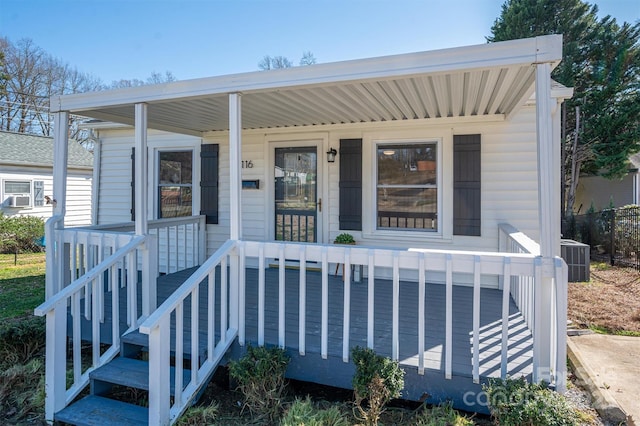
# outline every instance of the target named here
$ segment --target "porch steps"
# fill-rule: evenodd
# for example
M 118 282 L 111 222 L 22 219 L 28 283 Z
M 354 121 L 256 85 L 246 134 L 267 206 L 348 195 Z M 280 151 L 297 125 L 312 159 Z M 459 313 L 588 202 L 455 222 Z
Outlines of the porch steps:
M 148 412 L 147 408 L 95 395 L 89 395 L 55 414 L 55 421 L 71 425 L 86 426 L 148 425 Z
M 115 358 L 105 365 L 89 373 L 90 383 L 90 394 L 55 414 L 54 420 L 63 424 L 76 425 L 148 425 L 148 411 L 146 407 L 113 399 L 113 391 L 117 390 L 117 386 L 135 389 L 146 392 L 149 390 L 149 363 L 145 360 L 148 341 L 149 337 L 136 331 L 123 336 L 121 340 L 122 344 L 121 356 Z M 170 383 L 170 392 L 173 397 L 175 390 L 175 368 L 171 366 Z M 191 379 L 191 370 L 183 368 L 183 384 L 188 384 Z

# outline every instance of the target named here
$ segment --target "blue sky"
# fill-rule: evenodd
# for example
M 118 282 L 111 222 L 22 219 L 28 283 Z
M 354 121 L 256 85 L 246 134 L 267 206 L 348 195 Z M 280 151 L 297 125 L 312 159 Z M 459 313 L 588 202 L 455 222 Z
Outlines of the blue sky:
M 181 0 L 0 0 L 0 34 L 14 42 L 22 38 L 29 38 L 51 55 L 85 72 L 93 74 L 107 83 L 121 79 L 145 79 L 153 72 L 171 71 L 179 80 L 257 70 L 257 64 L 264 55 L 283 55 L 297 63 L 304 51 L 311 51 L 320 63 L 484 43 L 493 22 L 499 15 L 503 0 L 282 0 Z M 640 0 L 597 0 L 601 16 L 610 14 L 619 21 L 637 22 L 640 18 Z

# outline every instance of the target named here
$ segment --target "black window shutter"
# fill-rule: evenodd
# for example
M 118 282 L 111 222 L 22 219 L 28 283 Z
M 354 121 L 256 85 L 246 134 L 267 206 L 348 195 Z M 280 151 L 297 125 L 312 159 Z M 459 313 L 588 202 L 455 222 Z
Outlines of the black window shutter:
M 481 134 L 472 134 L 470 135 L 454 135 L 453 175 L 454 181 L 453 186 L 453 202 L 454 206 L 453 217 L 453 235 L 481 236 Z
M 206 224 L 218 224 L 219 217 L 218 216 L 219 191 L 218 187 L 219 163 L 219 144 L 206 144 L 201 146 L 201 208 L 200 215 L 206 215 Z
M 131 153 L 131 168 L 132 172 L 131 179 L 131 221 L 135 221 L 135 147 L 133 147 Z
M 339 172 L 339 225 L 341 230 L 362 230 L 362 139 L 340 139 L 339 163 L 340 165 Z

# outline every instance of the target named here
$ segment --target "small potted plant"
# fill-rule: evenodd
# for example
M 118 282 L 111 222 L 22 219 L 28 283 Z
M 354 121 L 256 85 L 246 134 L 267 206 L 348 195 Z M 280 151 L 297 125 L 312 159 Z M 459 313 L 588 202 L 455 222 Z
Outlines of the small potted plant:
M 341 233 L 335 238 L 334 243 L 335 244 L 340 244 L 355 245 L 355 240 L 354 238 L 351 234 L 347 233 Z

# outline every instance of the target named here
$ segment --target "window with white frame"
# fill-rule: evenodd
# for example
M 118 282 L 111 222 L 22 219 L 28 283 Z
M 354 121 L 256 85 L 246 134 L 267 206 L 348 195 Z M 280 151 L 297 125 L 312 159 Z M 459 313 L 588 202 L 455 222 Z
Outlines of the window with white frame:
M 14 195 L 22 195 L 31 194 L 31 181 L 6 180 L 4 183 L 4 191 L 5 195 L 9 196 Z
M 381 230 L 405 230 L 438 232 L 438 209 L 438 144 L 435 140 L 429 142 L 393 143 L 379 143 L 376 147 L 377 178 L 376 187 L 376 229 Z
M 192 181 L 193 159 L 193 153 L 190 151 L 159 151 L 158 162 L 158 217 L 163 218 L 187 216 L 191 216 L 193 211 L 192 203 L 193 195 Z

